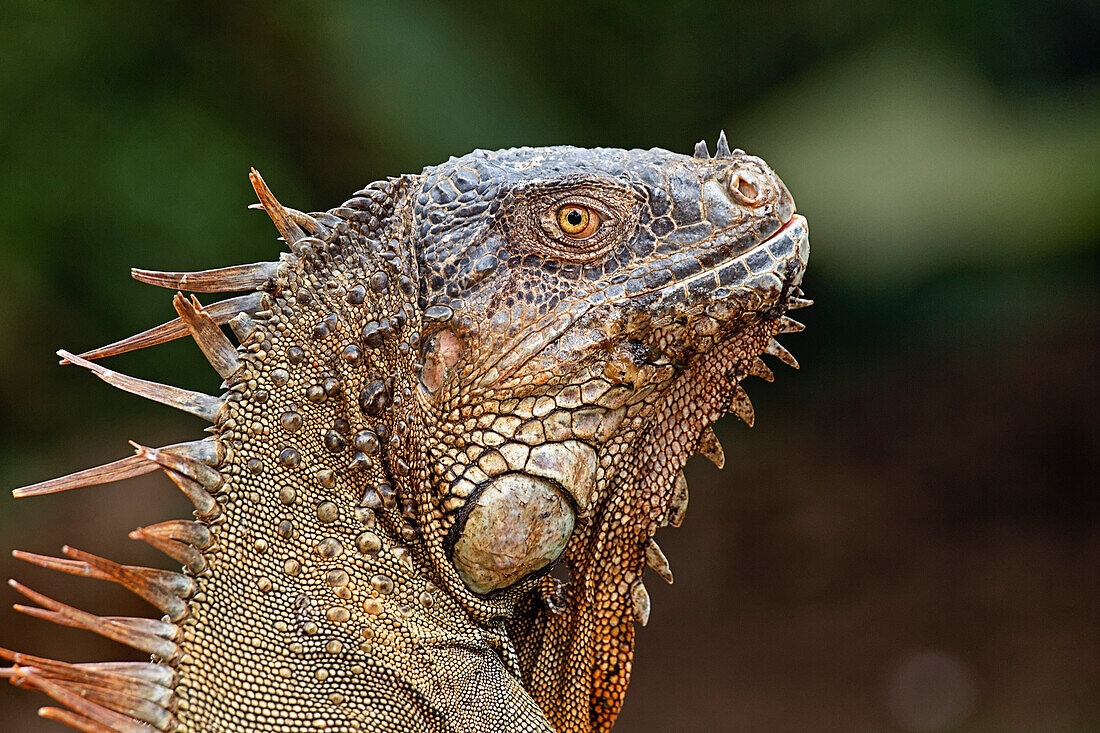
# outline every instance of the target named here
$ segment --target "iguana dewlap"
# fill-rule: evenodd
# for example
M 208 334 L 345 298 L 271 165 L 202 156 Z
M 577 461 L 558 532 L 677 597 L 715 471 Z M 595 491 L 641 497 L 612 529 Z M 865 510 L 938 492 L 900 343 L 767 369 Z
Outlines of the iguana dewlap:
M 681 469 L 695 451 L 724 462 L 710 425 L 727 411 L 753 423 L 753 408 L 739 382 L 747 376 L 773 378 L 761 354 L 798 366 L 774 336 L 803 328 L 785 313 L 808 304 L 799 288 L 808 257 L 807 227 L 781 180 L 759 159 L 728 148 L 723 134 L 713 158 L 701 142 L 692 157 L 664 151 L 549 147 L 474 152 L 421 172 L 371 184 L 329 212 L 307 214 L 281 206 L 254 170 L 252 183 L 287 247 L 277 260 L 192 273 L 132 271 L 140 281 L 193 293 L 246 293 L 213 303 L 176 294 L 178 319 L 81 356 L 58 354 L 123 389 L 201 416 L 212 423 L 210 438 L 159 448 L 144 447 L 114 463 L 16 490 L 26 496 L 92 485 L 162 469 L 196 506 L 194 519 L 166 521 L 132 532 L 182 564 L 181 573 L 123 565 L 66 546 L 63 559 L 17 552 L 31 563 L 121 583 L 161 611 L 158 620 L 94 616 L 11 582 L 32 604 L 19 609 L 61 624 L 89 629 L 152 655 L 148 663 L 71 664 L 0 650 L 14 665 L 0 671 L 15 684 L 43 691 L 65 706 L 40 711 L 79 730 L 200 732 L 603 731 L 612 728 L 630 676 L 635 624 L 647 621 L 650 602 L 641 578 L 646 564 L 671 583 L 671 571 L 653 537 L 658 527 L 682 522 L 688 493 Z M 223 395 L 212 396 L 129 377 L 100 366 L 96 359 L 190 335 L 226 383 Z M 568 583 L 548 573 L 555 566 L 568 569 Z

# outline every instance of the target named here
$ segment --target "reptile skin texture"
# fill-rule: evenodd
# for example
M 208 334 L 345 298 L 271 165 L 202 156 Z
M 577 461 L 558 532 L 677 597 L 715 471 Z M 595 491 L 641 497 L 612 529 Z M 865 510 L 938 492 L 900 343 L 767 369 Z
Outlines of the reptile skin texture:
M 150 662 L 68 663 L 0 649 L 12 666 L 0 670 L 14 684 L 44 692 L 61 704 L 40 714 L 83 731 L 221 733 L 240 731 L 425 732 L 604 731 L 611 730 L 628 686 L 637 624 L 645 625 L 651 611 L 643 571 L 672 582 L 672 573 L 653 536 L 661 526 L 681 524 L 689 500 L 682 466 L 695 452 L 725 462 L 710 425 L 729 411 L 752 425 L 752 406 L 740 382 L 748 376 L 772 380 L 764 355 L 798 366 L 774 337 L 803 328 L 785 313 L 808 304 L 799 288 L 808 259 L 807 227 L 782 182 L 763 161 L 728 146 L 723 134 L 713 157 L 702 142 L 691 156 L 664 151 L 546 147 L 474 152 L 414 174 L 371 183 L 334 210 L 309 214 L 281 206 L 255 170 L 250 180 L 285 244 L 277 260 L 189 273 L 133 270 L 135 279 L 173 289 L 178 319 L 83 355 L 57 353 L 115 386 L 200 416 L 212 424 L 208 438 L 156 449 L 136 444 L 133 456 L 14 491 L 17 497 L 64 491 L 161 470 L 195 503 L 194 517 L 140 528 L 131 533 L 175 559 L 179 572 L 124 565 L 67 546 L 58 558 L 16 551 L 30 563 L 123 584 L 160 610 L 156 619 L 95 616 L 11 581 L 27 601 L 20 611 L 98 633 L 150 654 Z M 99 364 L 101 358 L 190 335 L 224 381 L 223 395 L 211 396 L 119 374 Z

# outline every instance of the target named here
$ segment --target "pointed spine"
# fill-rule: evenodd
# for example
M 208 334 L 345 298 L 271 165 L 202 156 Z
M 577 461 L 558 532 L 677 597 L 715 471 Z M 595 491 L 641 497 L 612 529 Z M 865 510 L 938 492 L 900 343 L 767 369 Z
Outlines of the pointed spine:
M 120 584 L 143 598 L 169 616 L 172 621 L 177 621 L 187 615 L 187 605 L 184 600 L 195 592 L 195 585 L 192 579 L 179 573 L 144 567 L 122 565 L 109 560 L 65 545 L 61 550 L 70 560 L 17 551 L 13 552 L 14 557 L 30 563 L 69 574 L 107 580 Z
M 650 597 L 646 588 L 641 580 L 636 580 L 631 587 L 631 597 L 635 619 L 641 626 L 646 626 L 650 617 L 651 607 Z
M 18 666 L 34 668 L 39 674 L 47 677 L 110 689 L 128 690 L 139 690 L 150 699 L 159 702 L 165 701 L 170 693 L 176 677 L 174 670 L 166 665 L 147 662 L 70 663 L 31 655 L 0 648 L 0 658 L 7 660 Z M 11 676 L 11 668 L 4 668 L 4 676 Z
M 96 687 L 91 687 L 77 683 L 59 683 L 64 687 L 82 697 L 88 701 L 132 719 L 139 726 L 137 730 L 150 731 L 149 725 L 160 731 L 173 730 L 176 722 L 172 714 L 163 706 L 152 700 L 143 699 L 129 691 L 112 690 L 106 691 Z
M 674 578 L 667 558 L 659 546 L 654 539 L 650 538 L 647 542 L 645 553 L 647 566 L 654 570 L 659 576 L 669 584 L 673 584 Z
M 748 373 L 753 376 L 764 380 L 768 382 L 773 382 L 775 377 L 773 372 L 761 358 L 755 357 L 749 368 Z
M 324 215 L 308 214 L 289 207 L 282 207 L 282 209 L 291 220 L 300 227 L 307 236 L 323 239 L 328 239 L 332 233 L 332 229 L 317 217 Z M 249 205 L 248 209 L 266 211 L 266 207 L 261 203 Z M 335 222 L 339 222 L 338 218 L 329 216 Z
M 136 529 L 128 535 L 132 539 L 144 541 L 181 563 L 189 572 L 197 574 L 202 572 L 207 565 L 201 550 L 206 549 L 212 544 L 212 538 L 208 528 L 202 523 L 186 520 L 172 520 Z
M 66 491 L 72 489 L 117 481 L 149 473 L 157 469 L 159 465 L 141 456 L 134 455 L 103 465 L 83 470 L 64 476 L 15 489 L 12 493 L 14 497 L 19 498 Z
M 115 729 L 103 725 L 95 721 L 65 709 L 54 707 L 42 707 L 37 711 L 40 717 L 62 723 L 83 733 L 116 733 Z
M 754 426 L 754 409 L 750 399 L 746 391 L 738 385 L 731 396 L 730 411 L 750 427 Z
M 25 672 L 14 677 L 13 681 L 16 685 L 41 690 L 58 702 L 66 705 L 73 710 L 77 717 L 63 715 L 59 718 L 66 723 L 74 720 L 82 726 L 86 725 L 85 721 L 90 720 L 102 726 L 102 729 L 116 733 L 148 733 L 155 729 L 146 724 L 138 721 L 127 715 L 117 712 L 89 699 L 84 695 L 70 689 L 65 685 L 51 681 L 31 672 Z M 84 730 L 102 730 L 95 727 L 77 727 Z M 166 726 L 158 730 L 169 730 Z M 56 710 L 48 708 L 44 710 Z
M 689 500 L 688 484 L 683 471 L 679 471 L 676 476 L 672 494 L 669 500 L 664 524 L 676 527 L 681 526 L 685 516 Z
M 799 297 L 790 297 L 787 301 L 787 310 L 793 310 L 812 306 L 815 301 Z
M 173 722 L 168 710 L 175 698 L 171 689 L 176 675 L 170 667 L 148 662 L 88 664 L 73 664 L 20 653 L 0 648 L 0 657 L 13 662 L 17 666 L 0 670 L 0 677 L 35 676 L 60 685 L 102 706 L 151 724 L 161 731 Z
M 696 452 L 711 460 L 717 468 L 722 469 L 725 463 L 724 452 L 720 442 L 717 437 L 712 427 L 708 426 L 701 433 L 697 447 Z
M 148 526 L 135 531 L 188 544 L 200 550 L 206 550 L 213 546 L 213 537 L 209 529 L 205 524 L 189 520 L 169 520 L 157 524 Z
M 84 629 L 156 656 L 162 660 L 173 660 L 180 652 L 174 640 L 178 634 L 177 627 L 169 623 L 147 619 L 123 617 L 101 617 L 61 603 L 35 591 L 13 580 L 9 580 L 9 585 L 41 607 L 34 607 L 17 604 L 13 606 L 17 611 L 65 626 Z
M 188 335 L 188 329 L 181 318 L 177 318 L 129 337 L 81 354 L 80 357 L 89 360 L 103 358 L 165 343 Z M 250 293 L 214 303 L 204 309 L 216 325 L 224 325 L 239 315 L 254 312 L 260 308 L 264 293 Z
M 805 325 L 787 316 L 783 316 L 778 319 L 779 331 L 780 334 L 795 333 L 805 330 Z
M 125 391 L 195 415 L 214 423 L 217 414 L 223 403 L 220 398 L 181 388 L 132 377 L 119 373 L 70 353 L 64 350 L 60 350 L 56 353 L 68 362 L 88 369 L 105 382 Z
M 288 246 L 296 243 L 307 236 L 300 226 L 295 222 L 293 217 L 286 208 L 281 205 L 272 193 L 257 170 L 253 167 L 250 172 L 250 180 L 260 202 Z
M 721 130 L 716 146 L 715 159 L 731 159 L 732 155 L 728 144 L 724 130 Z
M 344 220 L 328 212 L 309 212 L 309 216 L 324 226 L 330 229 L 334 229 Z M 383 201 L 388 197 L 383 192 L 378 195 Z
M 205 310 L 194 295 L 190 300 L 178 292 L 173 300 L 174 307 L 198 346 L 206 358 L 220 376 L 227 380 L 243 365 L 235 347 Z
M 694 150 L 693 157 L 697 159 L 710 159 L 710 155 L 708 146 L 705 140 L 701 140 L 696 143 Z
M 201 484 L 178 472 L 162 466 L 167 475 L 194 505 L 197 516 L 205 520 L 211 521 L 221 515 L 221 510 L 215 499 Z
M 776 340 L 772 339 L 765 348 L 765 353 L 777 358 L 784 363 L 794 369 L 798 369 L 799 365 L 794 356 Z
M 18 498 L 58 492 L 89 486 L 118 481 L 152 472 L 161 465 L 142 455 L 135 455 L 106 464 L 16 489 L 12 492 L 14 497 Z M 219 465 L 224 458 L 224 450 L 219 442 L 207 439 L 176 444 L 159 449 L 167 452 L 201 461 L 209 465 Z
M 207 491 L 216 492 L 224 482 L 222 475 L 212 467 L 191 457 L 167 450 L 146 447 L 131 441 L 136 453 L 152 461 L 165 468 L 178 473 L 198 483 Z
M 278 272 L 279 262 L 260 262 L 201 271 L 183 272 L 170 272 L 131 268 L 131 275 L 136 280 L 156 286 L 191 292 L 226 292 L 263 289 L 269 289 Z

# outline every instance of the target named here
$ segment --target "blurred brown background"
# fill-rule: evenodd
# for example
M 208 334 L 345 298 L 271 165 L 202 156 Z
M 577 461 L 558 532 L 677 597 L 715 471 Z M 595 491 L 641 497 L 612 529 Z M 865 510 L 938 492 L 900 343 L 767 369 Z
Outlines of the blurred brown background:
M 265 216 L 244 210 L 254 199 L 245 174 L 255 164 L 286 203 L 306 210 L 327 208 L 372 179 L 420 168 L 477 147 L 564 143 L 683 150 L 725 128 L 732 143 L 764 157 L 781 173 L 812 225 L 813 259 L 804 287 L 819 304 L 800 313 L 810 329 L 785 340 L 805 366 L 799 374 L 780 368 L 776 385 L 750 384 L 758 425 L 719 424 L 729 463 L 722 473 L 697 458 L 689 466 L 692 500 L 684 527 L 660 533 L 678 580 L 673 588 L 649 581 L 655 611 L 639 638 L 634 679 L 617 731 L 1100 732 L 1100 502 L 1097 497 L 1100 223 L 1100 16 L 1096 3 L 935 0 L 906 6 L 889 2 L 518 2 L 461 6 L 439 2 L 228 4 L 6 2 L 0 3 L 0 278 L 4 297 L 0 312 L 0 571 L 95 612 L 147 614 L 141 602 L 95 581 L 63 578 L 11 561 L 11 547 L 53 554 L 63 542 L 130 563 L 165 561 L 124 536 L 133 527 L 185 514 L 184 501 L 162 476 L 15 503 L 7 489 L 126 455 L 128 437 L 153 445 L 197 436 L 200 423 L 115 391 L 76 369 L 57 369 L 54 349 L 94 347 L 171 317 L 169 294 L 128 280 L 128 266 L 193 269 L 269 258 L 277 247 Z M 126 649 L 9 612 L 16 593 L 0 589 L 0 644 L 71 660 L 123 658 Z M 122 372 L 212 391 L 217 380 L 191 345 L 179 343 L 114 359 Z M 0 731 L 58 730 L 33 714 L 45 696 L 0 686 Z

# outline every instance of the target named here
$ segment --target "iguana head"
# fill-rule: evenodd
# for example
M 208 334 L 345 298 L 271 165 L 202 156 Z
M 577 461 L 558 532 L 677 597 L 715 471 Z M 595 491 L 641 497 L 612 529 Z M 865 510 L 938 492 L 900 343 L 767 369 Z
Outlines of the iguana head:
M 435 550 L 439 572 L 476 612 L 504 615 L 560 557 L 570 567 L 574 585 L 564 591 L 548 577 L 540 588 L 561 614 L 550 620 L 543 608 L 525 610 L 543 620 L 511 624 L 522 650 L 530 628 L 552 626 L 554 653 L 571 648 L 588 658 L 579 664 L 570 651 L 553 661 L 529 648 L 531 679 L 552 686 L 544 701 L 576 688 L 575 673 L 623 650 L 610 648 L 611 631 L 649 613 L 640 578 L 649 541 L 660 523 L 678 522 L 685 502 L 680 471 L 715 418 L 732 408 L 751 420 L 751 406 L 737 382 L 763 366 L 758 357 L 791 322 L 783 319 L 801 280 L 808 256 L 807 229 L 784 185 L 761 159 L 728 149 L 722 138 L 717 157 L 680 155 L 662 150 L 529 148 L 473 153 L 425 170 L 414 189 L 412 222 L 419 270 L 419 307 L 428 318 L 421 339 L 417 398 L 431 480 L 418 490 L 426 540 Z M 629 656 L 605 676 L 625 685 Z
M 628 470 L 645 440 L 637 428 L 653 423 L 660 405 L 676 399 L 684 375 L 709 362 L 721 367 L 709 387 L 718 393 L 738 380 L 768 343 L 760 324 L 777 323 L 802 275 L 807 256 L 806 228 L 783 184 L 761 160 L 738 151 L 715 158 L 678 155 L 663 150 L 633 151 L 556 147 L 473 153 L 426 170 L 418 182 L 412 218 L 420 269 L 420 306 L 430 317 L 423 333 L 418 397 L 433 471 L 431 490 L 451 559 L 468 589 L 480 595 L 496 593 L 550 566 L 567 544 L 578 521 L 592 520 L 604 506 L 617 476 Z M 660 418 L 680 422 L 706 406 L 689 404 Z M 736 341 L 742 369 L 721 347 Z

